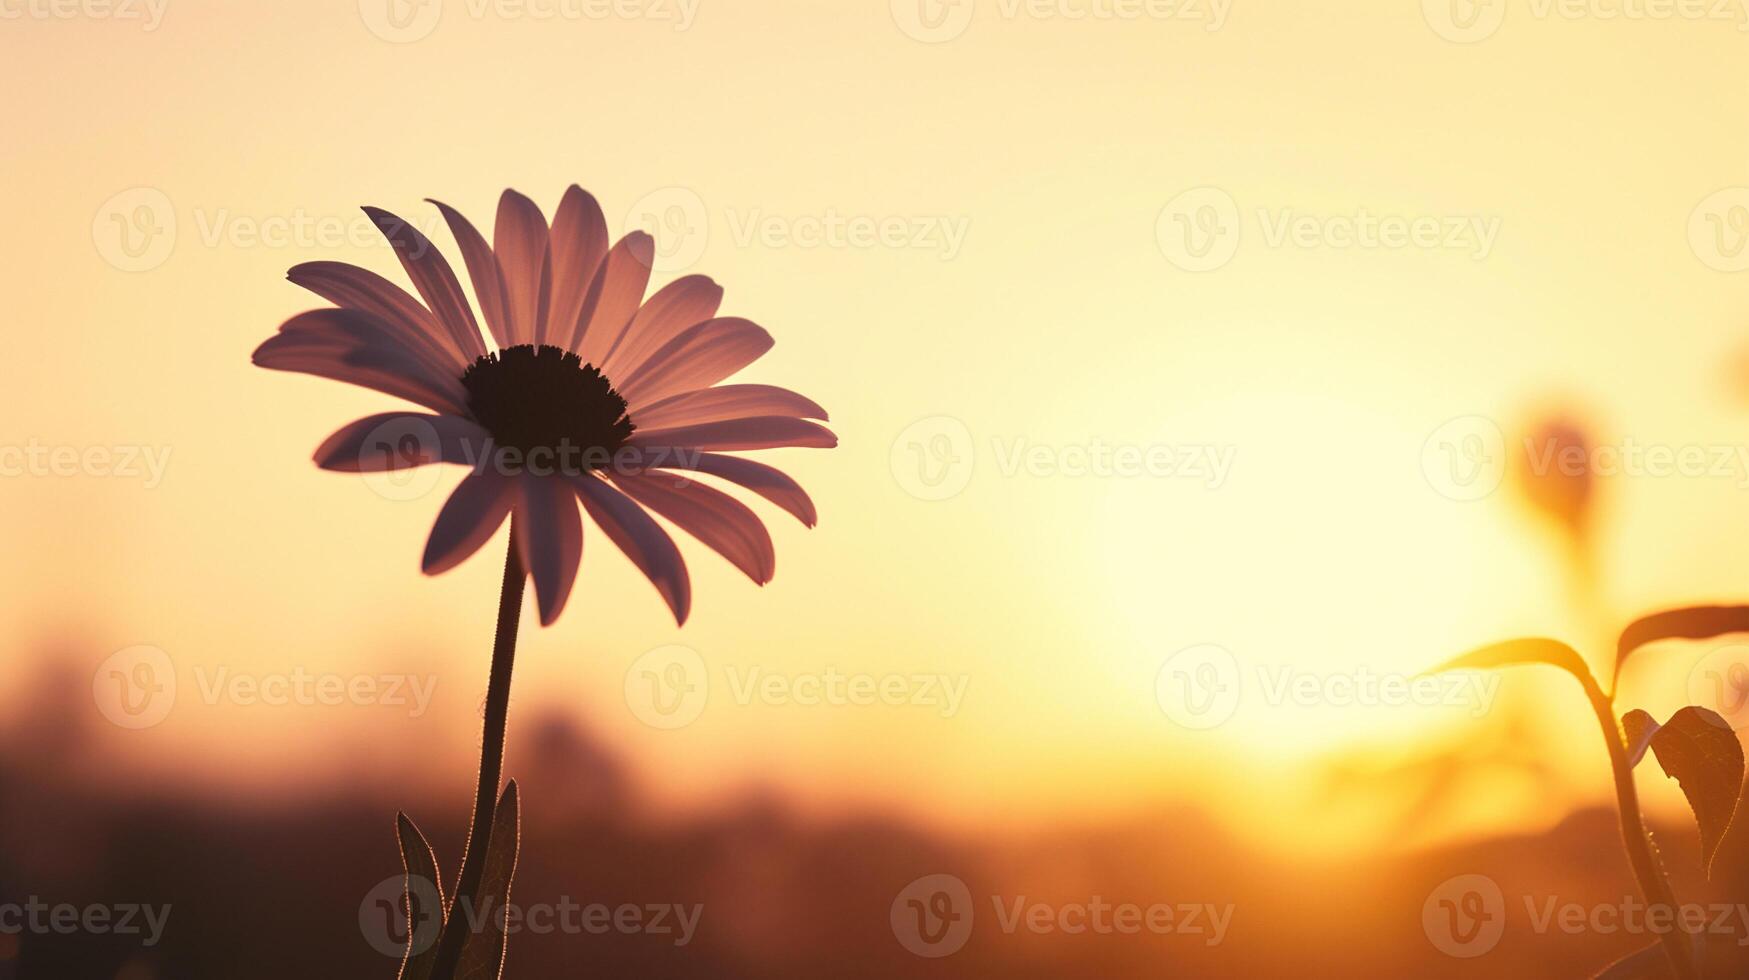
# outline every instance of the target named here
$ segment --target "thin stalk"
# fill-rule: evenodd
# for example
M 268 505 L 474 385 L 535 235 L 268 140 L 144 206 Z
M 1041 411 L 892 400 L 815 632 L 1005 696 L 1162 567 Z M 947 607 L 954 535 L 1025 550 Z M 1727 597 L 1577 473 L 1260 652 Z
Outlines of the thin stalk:
M 1581 679 L 1601 726 L 1610 755 L 1616 790 L 1620 822 L 1625 846 L 1643 897 L 1649 907 L 1677 908 L 1672 888 L 1655 856 L 1640 808 L 1631 765 L 1628 760 L 1620 723 L 1614 714 L 1612 701 L 1589 676 Z M 1673 928 L 1659 936 L 1677 980 L 1698 980 L 1699 976 L 1691 951 L 1688 935 L 1679 929 Z
M 468 933 L 468 917 L 474 905 L 485 865 L 502 774 L 511 681 L 526 574 L 516 543 L 515 519 L 513 515 L 503 579 L 485 711 L 479 776 L 472 820 L 460 875 L 441 936 L 439 950 L 431 975 L 434 980 L 452 980 Z

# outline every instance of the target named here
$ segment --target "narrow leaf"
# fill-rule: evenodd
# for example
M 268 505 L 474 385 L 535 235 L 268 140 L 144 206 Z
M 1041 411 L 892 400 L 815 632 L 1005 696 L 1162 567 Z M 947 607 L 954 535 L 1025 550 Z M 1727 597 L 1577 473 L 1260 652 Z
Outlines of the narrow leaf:
M 1530 638 L 1503 642 L 1474 650 L 1423 673 L 1434 674 L 1463 669 L 1492 669 L 1531 664 L 1544 664 L 1558 667 L 1573 675 L 1589 688 L 1593 683 L 1589 669 L 1579 654 L 1568 645 L 1555 640 L 1542 638 Z
M 1661 942 L 1646 947 L 1618 961 L 1596 975 L 1594 980 L 1663 980 L 1671 976 L 1669 960 Z
M 1653 737 L 1662 727 L 1649 713 L 1639 709 L 1634 709 L 1626 714 L 1622 720 L 1627 742 L 1629 769 L 1636 767 L 1644 756 Z
M 510 780 L 497 806 L 475 910 L 462 910 L 462 914 L 474 916 L 465 926 L 470 929 L 461 952 L 455 980 L 497 980 L 501 977 L 506 948 L 505 919 L 519 848 L 519 804 L 517 783 Z
M 1662 611 L 1640 618 L 1629 625 L 1620 635 L 1612 680 L 1612 689 L 1621 672 L 1623 664 L 1631 654 L 1645 645 L 1665 639 L 1705 639 L 1729 633 L 1749 631 L 1749 606 L 1701 606 Z
M 405 813 L 397 813 L 397 833 L 406 877 L 404 904 L 408 919 L 408 949 L 399 974 L 400 980 L 427 980 L 436 959 L 443 920 L 444 902 L 440 875 L 434 853 L 423 834 Z
M 1745 758 L 1737 737 L 1725 720 L 1710 709 L 1692 706 L 1682 709 L 1651 738 L 1651 747 L 1666 775 L 1678 781 L 1695 815 L 1701 834 L 1702 862 L 1710 877 L 1713 859 L 1737 809 L 1745 772 Z

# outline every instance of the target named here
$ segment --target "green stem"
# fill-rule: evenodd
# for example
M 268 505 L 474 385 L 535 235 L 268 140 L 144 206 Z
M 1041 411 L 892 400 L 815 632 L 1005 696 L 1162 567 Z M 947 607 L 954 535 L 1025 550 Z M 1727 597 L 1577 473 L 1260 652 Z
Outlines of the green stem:
M 485 865 L 502 774 L 510 690 L 517 634 L 527 574 L 516 546 L 515 519 L 513 515 L 505 565 L 486 703 L 480 769 L 472 822 L 456 891 L 451 901 L 431 976 L 432 980 L 452 980 L 468 933 L 469 914 L 473 910 Z

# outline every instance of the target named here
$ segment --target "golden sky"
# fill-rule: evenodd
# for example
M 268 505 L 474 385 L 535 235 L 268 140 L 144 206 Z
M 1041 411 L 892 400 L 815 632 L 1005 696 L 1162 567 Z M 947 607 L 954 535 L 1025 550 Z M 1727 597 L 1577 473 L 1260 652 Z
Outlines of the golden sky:
M 1749 174 L 1744 9 L 1698 18 L 1654 2 L 1368 2 L 1329 8 L 1287 2 L 618 0 L 233 3 L 0 0 L 5 323 L 3 463 L 31 447 L 136 448 L 168 460 L 156 479 L 83 454 L 74 476 L 27 462 L 0 479 L 0 614 L 22 655 L 42 636 L 74 631 L 90 663 L 137 643 L 165 650 L 182 684 L 176 712 L 126 741 L 143 757 L 316 771 L 346 739 L 350 765 L 396 764 L 383 739 L 417 737 L 467 755 L 484 680 L 502 542 L 436 580 L 417 572 L 424 536 L 456 471 L 411 501 L 310 465 L 310 450 L 345 421 L 398 406 L 382 395 L 250 367 L 249 352 L 290 314 L 322 304 L 282 280 L 288 266 L 317 259 L 351 261 L 404 280 L 356 207 L 367 203 L 435 224 L 434 196 L 483 221 L 506 186 L 551 209 L 573 181 L 601 199 L 613 231 L 653 230 L 667 277 L 702 271 L 728 288 L 723 311 L 764 324 L 779 343 L 746 377 L 800 389 L 830 409 L 839 449 L 766 454 L 810 488 L 822 517 L 810 532 L 767 507 L 780 558 L 776 581 L 760 590 L 703 548 L 685 544 L 698 598 L 684 630 L 601 535 L 589 534 L 578 591 L 554 628 L 525 621 L 516 703 L 569 705 L 679 801 L 770 782 L 805 801 L 869 803 L 961 823 L 1076 817 L 1173 798 L 1260 805 L 1263 832 L 1322 761 L 1453 737 L 1478 724 L 1468 707 L 1271 703 L 1260 678 L 1407 676 L 1471 645 L 1533 632 L 1594 644 L 1601 629 L 1575 613 L 1551 535 L 1523 515 L 1508 486 L 1469 502 L 1439 492 L 1440 429 L 1453 419 L 1489 419 L 1508 439 L 1546 406 L 1570 408 L 1609 446 L 1699 447 L 1721 470 L 1603 478 L 1601 562 L 1610 617 L 1743 594 L 1749 418 L 1740 400 Z M 1501 785 L 1460 826 L 1542 820 L 1607 788 L 1596 736 L 1571 684 L 1518 672 L 1506 678 L 1573 758 L 1564 785 Z M 193 693 L 219 667 L 244 674 L 409 672 L 439 679 L 430 712 L 249 707 Z M 1227 649 L 1245 680 L 1242 701 L 1223 725 L 1188 730 L 1162 708 L 1156 682 L 1168 656 L 1203 643 Z M 711 686 L 702 714 L 674 731 L 644 724 L 625 693 L 643 654 L 675 643 L 695 651 Z M 957 704 L 795 704 L 747 692 L 755 671 L 785 684 L 830 673 L 964 685 Z M 1674 657 L 1625 696 L 1666 713 L 1679 704 L 1693 658 Z

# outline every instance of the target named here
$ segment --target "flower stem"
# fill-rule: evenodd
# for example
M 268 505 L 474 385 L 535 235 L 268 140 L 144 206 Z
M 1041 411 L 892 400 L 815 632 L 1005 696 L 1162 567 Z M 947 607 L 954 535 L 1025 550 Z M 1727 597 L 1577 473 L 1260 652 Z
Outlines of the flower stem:
M 1621 726 L 1615 715 L 1611 698 L 1605 695 L 1595 681 L 1586 676 L 1582 681 L 1602 729 L 1610 754 L 1616 789 L 1620 822 L 1625 846 L 1644 900 L 1652 907 L 1677 908 L 1672 888 L 1657 859 L 1640 809 L 1631 766 L 1627 757 Z M 1688 934 L 1674 928 L 1659 935 L 1677 980 L 1698 980 L 1699 975 L 1690 949 Z
M 511 681 L 526 574 L 516 543 L 515 519 L 513 515 L 505 565 L 485 709 L 479 776 L 473 816 L 458 884 L 448 912 L 432 974 L 432 980 L 452 980 L 468 933 L 468 917 L 472 912 L 485 865 L 502 774 Z

